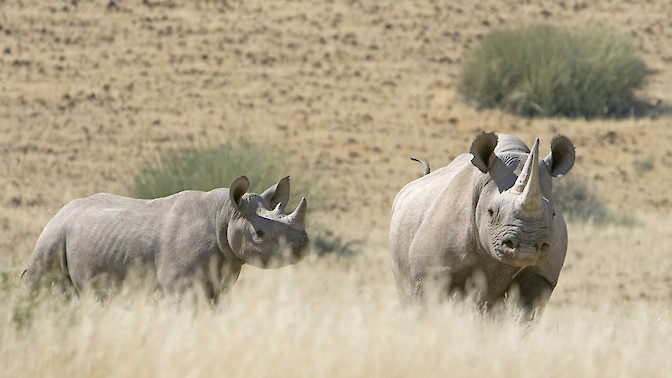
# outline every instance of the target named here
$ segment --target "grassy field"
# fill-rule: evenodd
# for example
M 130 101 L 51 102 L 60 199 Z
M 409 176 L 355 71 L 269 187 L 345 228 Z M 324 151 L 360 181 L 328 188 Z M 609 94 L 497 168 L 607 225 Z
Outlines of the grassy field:
M 540 376 L 667 376 L 672 369 L 672 257 L 672 132 L 670 128 L 672 96 L 672 4 L 666 1 L 609 1 L 598 4 L 545 1 L 541 5 L 516 2 L 254 1 L 44 2 L 0 2 L 0 356 L 1 376 L 349 376 Z M 244 269 L 229 301 L 213 309 L 198 301 L 186 303 L 130 291 L 102 304 L 85 297 L 68 303 L 51 297 L 26 298 L 17 280 L 43 227 L 63 205 L 75 198 L 103 192 L 124 194 L 143 163 L 178 149 L 235 141 L 241 138 L 284 153 L 291 167 L 272 178 L 273 182 L 287 175 L 314 180 L 320 201 L 309 202 L 310 221 L 325 226 L 344 241 L 354 241 L 362 253 L 351 257 L 310 257 L 298 265 L 275 270 Z M 627 215 L 631 222 L 595 224 L 569 220 L 569 250 L 559 283 L 541 319 L 531 327 L 520 326 L 512 309 L 492 317 L 481 316 L 467 303 L 438 303 L 424 311 L 400 306 L 389 266 L 386 241 L 391 203 L 400 187 L 420 175 L 422 168 L 408 157 L 424 158 L 437 168 L 468 149 L 473 137 L 482 130 L 513 133 L 530 144 L 539 136 L 542 156 L 548 153 L 551 137 L 560 132 L 570 137 L 577 147 L 577 162 L 571 174 L 582 178 L 611 211 Z M 601 120 L 522 118 L 492 110 L 479 112 L 463 104 L 456 90 L 463 57 L 493 27 L 542 23 L 567 27 L 589 24 L 605 25 L 633 38 L 651 74 L 637 98 L 656 106 L 645 117 Z

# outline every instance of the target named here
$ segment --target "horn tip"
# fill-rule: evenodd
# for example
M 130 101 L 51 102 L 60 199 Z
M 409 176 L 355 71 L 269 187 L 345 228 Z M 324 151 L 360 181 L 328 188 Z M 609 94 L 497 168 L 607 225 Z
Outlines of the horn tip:
M 307 207 L 307 201 L 305 197 L 303 197 L 301 201 L 292 214 L 290 214 L 290 218 L 291 222 L 301 225 L 303 225 L 305 218 Z

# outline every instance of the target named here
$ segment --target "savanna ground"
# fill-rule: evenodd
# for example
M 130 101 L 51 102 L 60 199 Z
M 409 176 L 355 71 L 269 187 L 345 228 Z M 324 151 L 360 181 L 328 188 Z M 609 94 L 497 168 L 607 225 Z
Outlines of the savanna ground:
M 540 2 L 406 1 L 184 1 L 0 1 L 0 267 L 2 291 L 0 305 L 0 376 L 435 376 L 449 374 L 465 376 L 666 376 L 672 369 L 672 219 L 672 129 L 672 3 L 666 1 Z M 356 242 L 361 253 L 353 257 L 310 257 L 298 265 L 276 270 L 244 269 L 228 303 L 212 309 L 200 302 L 190 306 L 151 296 L 125 293 L 103 305 L 84 297 L 80 301 L 27 300 L 17 282 L 43 226 L 69 200 L 102 191 L 122 194 L 142 162 L 176 148 L 200 146 L 242 138 L 283 152 L 291 165 L 290 172 L 277 172 L 276 180 L 288 174 L 314 182 L 321 201 L 309 202 L 309 218 L 345 240 Z M 529 143 L 540 136 L 543 156 L 553 135 L 563 133 L 575 142 L 578 160 L 570 175 L 580 176 L 611 209 L 632 218 L 630 222 L 599 225 L 569 220 L 570 245 L 564 270 L 543 317 L 530 328 L 518 325 L 508 313 L 491 319 L 460 303 L 437 305 L 425 314 L 400 306 L 389 267 L 386 241 L 390 206 L 398 190 L 422 172 L 409 156 L 422 157 L 438 168 L 468 149 L 474 135 L 482 130 L 512 133 Z M 602 120 L 520 118 L 493 110 L 477 111 L 463 104 L 455 90 L 464 55 L 492 28 L 540 23 L 572 27 L 595 23 L 612 27 L 633 38 L 652 73 L 638 97 L 657 107 L 644 117 Z

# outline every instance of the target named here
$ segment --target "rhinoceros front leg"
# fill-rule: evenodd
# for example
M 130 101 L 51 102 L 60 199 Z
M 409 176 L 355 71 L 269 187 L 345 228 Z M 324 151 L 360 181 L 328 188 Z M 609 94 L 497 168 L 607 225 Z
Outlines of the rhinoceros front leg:
M 509 291 L 517 289 L 519 294 L 518 303 L 522 310 L 526 319 L 532 320 L 540 314 L 549 299 L 554 287 L 549 281 L 531 269 L 524 269 L 516 275 L 510 287 Z
M 242 264 L 225 264 L 220 263 L 211 265 L 211 270 L 209 275 L 203 279 L 202 283 L 205 291 L 206 298 L 208 298 L 213 305 L 217 305 L 224 296 L 225 299 L 229 292 L 236 282 L 242 269 Z
M 418 303 L 429 301 L 441 301 L 450 295 L 453 288 L 453 278 L 451 274 L 451 268 L 442 268 L 428 269 L 414 272 L 413 277 L 413 284 L 412 301 Z
M 413 289 L 412 300 L 416 302 L 420 302 L 422 299 L 424 295 L 424 288 L 425 274 L 419 274 L 414 277 L 414 285 Z
M 242 268 L 242 265 L 236 265 L 234 266 L 228 266 L 223 269 L 219 293 L 215 293 L 215 302 L 219 296 L 226 296 L 230 291 L 235 284 L 238 278 Z

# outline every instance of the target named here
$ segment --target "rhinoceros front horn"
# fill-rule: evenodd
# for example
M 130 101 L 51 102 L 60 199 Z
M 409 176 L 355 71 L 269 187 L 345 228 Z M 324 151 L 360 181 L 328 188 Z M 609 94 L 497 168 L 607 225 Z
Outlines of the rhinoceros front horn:
M 512 189 L 516 192 L 521 194 L 520 203 L 521 209 L 530 216 L 538 215 L 542 209 L 542 196 L 539 181 L 539 164 L 538 159 L 539 139 L 537 138 L 520 174 Z
M 303 226 L 304 224 L 307 207 L 307 202 L 305 196 L 294 211 L 294 212 L 289 215 L 288 216 L 290 222 L 295 225 Z

